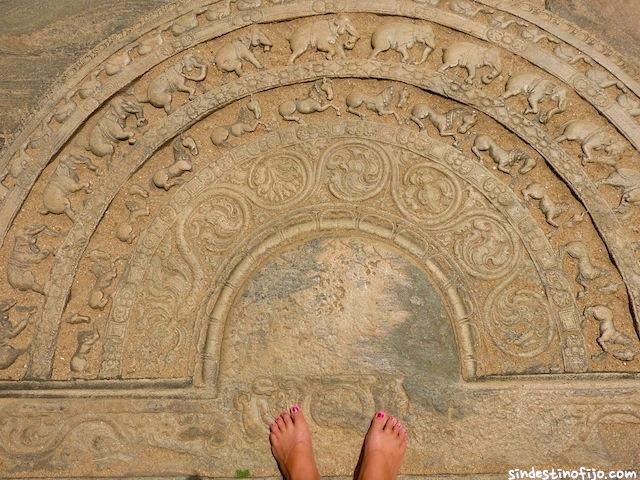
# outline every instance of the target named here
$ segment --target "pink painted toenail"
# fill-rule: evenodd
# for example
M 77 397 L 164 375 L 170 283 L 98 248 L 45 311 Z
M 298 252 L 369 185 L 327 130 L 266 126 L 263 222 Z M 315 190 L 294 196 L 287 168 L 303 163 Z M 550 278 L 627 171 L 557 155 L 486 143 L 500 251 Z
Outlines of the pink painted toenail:
M 294 405 L 292 408 L 292 412 L 294 413 L 298 413 L 300 410 L 300 409 L 298 405 Z
M 376 418 L 384 418 L 385 414 L 383 411 L 379 411 L 381 412 L 378 412 L 376 416 L 378 417 Z

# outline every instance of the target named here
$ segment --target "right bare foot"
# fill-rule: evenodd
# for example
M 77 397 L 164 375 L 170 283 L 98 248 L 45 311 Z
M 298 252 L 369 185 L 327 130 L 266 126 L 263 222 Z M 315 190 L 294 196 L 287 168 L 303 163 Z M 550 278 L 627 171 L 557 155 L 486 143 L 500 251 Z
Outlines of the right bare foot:
M 369 429 L 365 437 L 357 476 L 357 480 L 394 480 L 397 476 L 404 458 L 407 442 L 407 434 L 405 429 L 395 417 L 389 416 L 382 412 L 378 412 L 373 418 Z

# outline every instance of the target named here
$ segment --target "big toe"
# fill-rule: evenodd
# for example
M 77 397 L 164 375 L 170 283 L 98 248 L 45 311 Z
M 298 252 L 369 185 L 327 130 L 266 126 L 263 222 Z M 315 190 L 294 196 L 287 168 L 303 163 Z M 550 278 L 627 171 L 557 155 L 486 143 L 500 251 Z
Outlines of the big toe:
M 294 424 L 301 423 L 306 423 L 306 420 L 302 411 L 298 404 L 297 406 L 297 404 L 291 406 L 289 410 L 289 414 L 291 419 Z
M 371 423 L 370 430 L 377 431 L 382 431 L 385 425 L 389 418 L 384 411 L 378 411 L 374 416 Z

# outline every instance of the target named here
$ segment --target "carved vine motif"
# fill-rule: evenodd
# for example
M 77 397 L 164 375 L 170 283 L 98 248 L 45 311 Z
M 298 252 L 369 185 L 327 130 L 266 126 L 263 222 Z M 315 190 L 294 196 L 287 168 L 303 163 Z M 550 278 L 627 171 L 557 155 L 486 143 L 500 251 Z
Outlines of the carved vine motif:
M 0 450 L 8 453 L 13 456 L 27 455 L 37 453 L 48 453 L 58 444 L 61 439 L 64 426 L 59 415 L 46 412 L 39 415 L 27 415 L 5 410 L 1 412 L 0 427 L 0 435 L 3 440 Z
M 409 400 L 403 384 L 403 378 L 389 378 L 384 375 L 332 375 L 310 378 L 290 377 L 257 377 L 251 385 L 235 394 L 234 405 L 241 416 L 243 429 L 251 442 L 255 441 L 263 437 L 274 417 L 282 410 L 283 406 L 295 400 L 308 414 L 308 420 L 318 427 L 336 429 L 356 429 L 366 418 L 363 412 L 371 410 L 382 404 L 399 416 L 406 415 L 409 409 Z M 343 408 L 335 408 L 339 404 Z
M 324 154 L 325 164 L 329 174 L 328 188 L 337 198 L 347 201 L 360 201 L 376 196 L 387 183 L 389 170 L 389 161 L 381 150 L 363 142 L 352 142 L 348 143 L 341 143 L 330 149 Z
M 521 288 L 507 283 L 501 289 L 500 294 L 492 297 L 485 310 L 485 321 L 488 325 L 487 331 L 498 348 L 509 355 L 527 357 L 538 355 L 547 350 L 554 336 L 555 329 L 548 305 L 544 298 L 534 291 L 527 288 Z
M 377 126 L 363 122 L 357 121 L 355 122 L 346 122 L 330 128 L 306 127 L 297 127 L 286 131 L 278 131 L 273 138 L 278 139 L 284 143 L 285 139 L 298 138 L 297 142 L 303 142 L 310 150 L 314 147 L 322 146 L 326 140 L 319 140 L 326 136 L 343 135 L 348 131 L 352 135 L 362 135 L 371 139 L 363 143 L 367 144 L 371 143 L 371 148 L 379 152 L 384 151 L 381 145 L 374 141 L 381 138 L 388 139 L 398 137 L 403 145 L 411 145 L 411 149 L 421 152 L 425 152 L 438 151 L 438 162 L 432 161 L 427 165 L 438 170 L 438 163 L 449 165 L 453 169 L 463 175 L 470 175 L 470 167 L 476 168 L 476 164 L 460 153 L 441 143 L 438 143 L 419 134 L 395 127 L 390 131 L 388 127 Z M 263 139 L 252 144 L 248 147 L 237 147 L 236 152 L 245 152 L 243 156 L 239 157 L 231 154 L 235 152 L 231 152 L 220 160 L 220 164 L 215 167 L 225 171 L 232 168 L 240 163 L 241 165 L 248 164 L 241 167 L 241 171 L 246 171 L 248 176 L 255 165 L 261 165 L 262 160 L 276 156 L 281 152 L 289 153 L 292 149 L 292 145 L 285 143 L 286 147 L 281 149 L 279 153 L 276 148 L 281 144 L 275 141 L 265 145 Z M 484 267 L 496 270 L 498 262 L 493 252 L 501 248 L 506 251 L 511 258 L 517 258 L 520 256 L 512 250 L 506 249 L 499 245 L 492 245 L 481 238 L 477 240 L 471 239 L 473 243 L 472 248 L 477 251 L 470 254 L 472 258 L 469 262 L 485 262 L 490 267 Z M 202 186 L 210 183 L 211 178 L 211 171 L 204 170 L 198 173 L 202 178 L 193 178 L 194 183 L 184 187 L 190 196 L 198 195 L 197 190 L 193 190 L 193 185 L 198 185 Z M 225 181 L 229 181 L 237 183 L 238 187 L 246 191 L 243 187 L 246 183 L 246 177 L 244 174 L 237 177 L 237 178 L 230 174 Z M 362 143 L 362 140 L 340 139 L 332 141 L 329 147 L 322 147 L 330 149 L 356 141 Z M 419 153 L 414 157 L 404 159 L 404 156 L 399 156 L 407 165 L 408 169 L 414 166 L 412 163 L 424 161 Z M 501 239 L 500 231 L 495 232 L 480 225 L 485 231 L 486 237 L 496 237 L 499 243 Z M 438 196 L 428 193 L 424 195 L 424 201 L 433 203 L 433 198 L 439 198 Z M 509 205 L 508 199 L 504 197 L 507 193 L 507 189 L 503 188 L 504 192 L 500 194 L 502 204 Z M 185 207 L 183 195 L 179 195 L 182 199 L 177 210 L 184 209 Z M 331 179 L 331 175 L 325 175 L 324 180 L 328 186 Z M 436 180 L 436 188 L 446 191 L 446 187 L 443 188 Z M 420 222 L 421 225 L 429 225 L 429 219 Z M 136 263 L 148 264 L 147 260 L 137 260 Z M 443 172 L 442 176 L 454 179 L 450 172 L 446 176 Z M 447 156 L 440 150 L 444 148 L 448 149 Z M 198 238 L 187 232 L 187 238 Z M 483 189 L 484 182 L 479 182 L 479 188 Z M 177 205 L 167 210 L 167 212 L 174 211 Z M 324 160 L 320 160 L 319 163 L 325 165 L 328 163 Z M 394 177 L 399 180 L 403 178 L 400 174 Z M 256 195 L 255 202 L 257 204 L 260 197 Z M 242 234 L 237 238 L 245 238 L 247 235 Z M 440 166 L 443 171 L 447 171 L 447 168 Z M 263 152 L 259 155 L 250 152 L 258 152 Z M 146 239 L 141 243 L 148 245 Z M 409 213 L 408 218 L 415 218 Z M 455 213 L 450 214 L 448 211 L 447 215 L 455 215 Z M 200 244 L 200 241 L 196 241 L 195 244 Z M 257 150 L 255 148 L 259 146 L 262 146 Z M 450 156 L 449 153 L 456 153 Z M 455 183 L 456 180 L 449 180 Z M 431 209 L 431 204 L 427 206 Z M 154 231 L 156 227 L 151 227 Z M 464 306 L 464 301 L 460 303 Z M 490 190 L 486 190 L 488 194 Z M 463 309 L 466 307 L 459 307 Z
M 503 226 L 495 218 L 479 215 L 462 223 L 462 228 L 455 231 L 454 250 L 462 263 L 472 275 L 492 279 L 499 278 L 511 272 L 519 260 L 519 250 L 517 243 Z
M 422 163 L 411 167 L 404 174 L 402 178 L 402 190 L 394 197 L 400 209 L 410 217 L 415 217 L 430 223 L 443 223 L 452 218 L 459 210 L 462 205 L 463 198 L 461 186 L 458 181 L 433 164 Z
M 305 165 L 306 161 L 301 155 L 291 152 L 284 152 L 260 159 L 250 170 L 248 182 L 249 186 L 262 201 L 274 206 L 294 201 L 302 194 L 310 179 Z
M 236 196 L 224 193 L 219 193 L 209 197 L 206 201 L 195 208 L 187 223 L 187 229 L 190 238 L 196 239 L 198 244 L 209 252 L 217 253 L 230 247 L 233 243 L 243 232 L 249 221 L 249 214 L 248 207 Z
M 137 319 L 137 326 L 141 332 L 154 332 L 145 341 L 139 349 L 131 353 L 131 368 L 143 375 L 164 368 L 178 361 L 177 354 L 186 337 L 186 333 L 179 317 L 179 308 L 192 286 L 192 276 L 189 267 L 185 265 L 179 253 L 174 250 L 169 243 L 164 243 L 152 258 L 145 284 L 143 300 L 149 303 L 150 307 L 141 318 Z M 119 353 L 111 343 L 111 339 L 107 337 L 104 348 L 102 371 L 109 371 L 111 362 L 116 361 L 113 357 Z

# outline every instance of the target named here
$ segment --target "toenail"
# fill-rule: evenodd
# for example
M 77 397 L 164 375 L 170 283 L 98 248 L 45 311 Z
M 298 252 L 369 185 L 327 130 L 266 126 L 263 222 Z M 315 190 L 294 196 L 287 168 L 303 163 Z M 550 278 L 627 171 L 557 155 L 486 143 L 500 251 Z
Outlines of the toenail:
M 292 408 L 292 412 L 294 413 L 298 413 L 300 410 L 300 409 L 298 405 L 294 405 Z
M 379 411 L 376 416 L 378 417 L 376 418 L 384 418 L 385 414 L 383 411 Z

